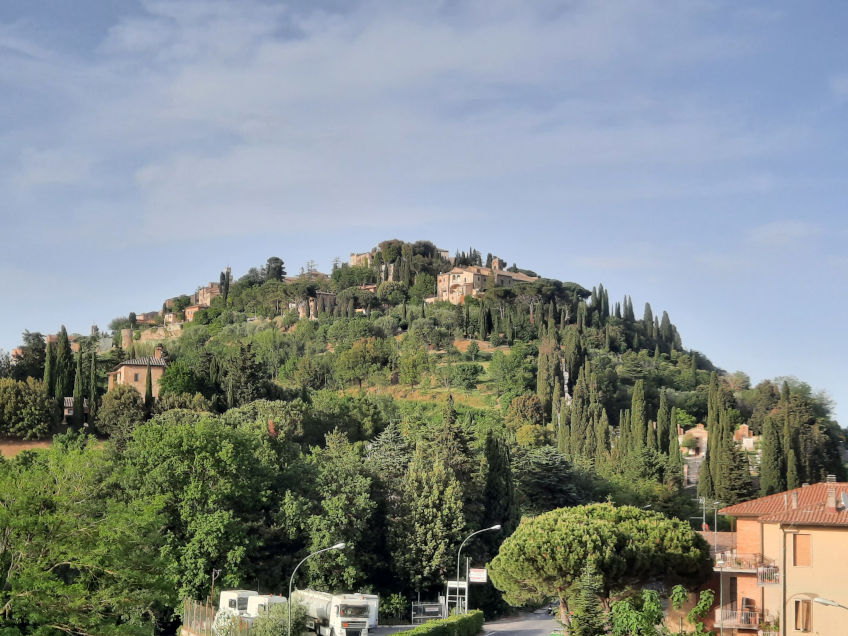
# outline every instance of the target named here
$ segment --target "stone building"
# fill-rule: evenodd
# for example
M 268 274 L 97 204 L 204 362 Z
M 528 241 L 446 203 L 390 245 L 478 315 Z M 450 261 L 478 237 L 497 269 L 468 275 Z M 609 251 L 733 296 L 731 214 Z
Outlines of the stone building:
M 476 297 L 484 292 L 487 286 L 491 284 L 497 287 L 511 287 L 518 282 L 533 282 L 539 279 L 519 272 L 511 272 L 501 269 L 504 263 L 498 259 L 494 259 L 492 268 L 476 266 L 456 267 L 445 273 L 439 275 L 437 279 L 437 292 L 435 300 L 447 301 L 453 304 L 462 304 L 466 296 Z
M 116 385 L 124 385 L 133 386 L 143 396 L 146 388 L 146 373 L 148 364 L 151 368 L 152 390 L 154 398 L 159 396 L 159 382 L 168 363 L 163 354 L 163 345 L 158 345 L 153 356 L 142 357 L 126 360 L 117 365 L 108 375 L 108 390 L 112 390 Z

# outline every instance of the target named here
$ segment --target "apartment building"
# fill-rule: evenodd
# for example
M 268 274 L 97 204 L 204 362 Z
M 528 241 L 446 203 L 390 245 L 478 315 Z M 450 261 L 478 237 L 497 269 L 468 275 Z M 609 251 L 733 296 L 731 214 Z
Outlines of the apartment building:
M 759 634 L 763 636 L 787 636 L 801 634 L 837 635 L 848 634 L 848 609 L 839 605 L 848 606 L 848 483 L 838 483 L 831 479 L 827 482 L 810 485 L 723 508 L 718 513 L 735 519 L 734 533 L 719 533 L 725 536 L 714 552 L 714 569 L 717 578 L 718 606 L 714 613 L 714 629 L 729 634 Z

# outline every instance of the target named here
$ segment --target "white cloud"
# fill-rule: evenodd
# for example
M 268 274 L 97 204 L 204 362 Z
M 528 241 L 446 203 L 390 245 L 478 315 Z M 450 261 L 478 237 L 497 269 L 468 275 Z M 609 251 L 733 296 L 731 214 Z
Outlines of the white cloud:
M 60 104 L 41 122 L 16 127 L 10 148 L 25 148 L 6 160 L 20 167 L 12 186 L 30 190 L 55 182 L 85 186 L 72 203 L 80 222 L 111 207 L 131 224 L 124 236 L 147 240 L 166 226 L 172 239 L 320 223 L 381 226 L 404 210 L 435 210 L 434 194 L 459 191 L 460 208 L 470 216 L 492 211 L 491 189 L 548 192 L 552 209 L 574 196 L 628 200 L 702 193 L 716 180 L 750 192 L 762 187 L 733 169 L 735 163 L 792 149 L 801 133 L 790 128 L 765 130 L 752 127 L 744 119 L 654 81 L 689 65 L 741 54 L 746 40 L 702 30 L 698 19 L 712 10 L 708 4 L 670 6 L 663 2 L 573 3 L 466 2 L 448 5 L 428 3 L 358 3 L 340 12 L 281 4 L 190 2 L 146 2 L 146 15 L 124 18 L 109 30 L 99 48 L 77 57 L 41 52 L 42 63 L 15 64 L 0 73 L 0 85 L 27 86 L 38 103 Z

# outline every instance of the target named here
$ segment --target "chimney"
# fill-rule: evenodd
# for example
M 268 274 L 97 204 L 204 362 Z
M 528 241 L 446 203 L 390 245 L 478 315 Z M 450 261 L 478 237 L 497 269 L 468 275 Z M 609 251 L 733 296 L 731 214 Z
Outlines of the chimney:
M 788 493 L 784 491 L 783 496 L 784 510 L 788 509 Z
M 792 492 L 791 499 L 792 504 L 791 505 L 792 509 L 797 509 L 798 507 L 798 494 L 797 490 L 793 490 Z
M 154 358 L 158 360 L 162 358 L 163 356 L 163 345 L 159 344 L 155 347 L 154 354 Z
M 826 477 L 826 483 L 836 483 L 836 476 L 833 474 L 828 474 Z
M 836 512 L 836 490 L 835 486 L 828 486 L 827 490 L 826 505 L 826 509 L 829 511 Z

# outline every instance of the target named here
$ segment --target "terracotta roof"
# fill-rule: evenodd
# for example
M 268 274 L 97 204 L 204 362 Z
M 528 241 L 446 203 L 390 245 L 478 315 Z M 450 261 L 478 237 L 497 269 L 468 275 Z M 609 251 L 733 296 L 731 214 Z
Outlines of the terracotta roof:
M 74 401 L 74 397 L 63 397 L 63 404 L 64 408 L 73 408 Z M 85 397 L 83 401 L 84 408 L 88 408 L 88 401 Z
M 842 505 L 842 493 L 848 493 L 848 482 L 818 483 L 733 505 L 719 510 L 720 514 L 738 517 L 754 517 L 766 522 L 796 523 L 800 525 L 848 525 L 848 508 Z M 837 509 L 827 509 L 826 504 L 828 488 L 835 488 Z M 797 496 L 797 504 L 793 503 Z
M 113 371 L 116 370 L 122 366 L 142 366 L 146 367 L 148 364 L 152 367 L 163 367 L 167 366 L 167 361 L 163 358 L 156 358 L 152 356 L 147 356 L 145 357 L 136 358 L 125 360 L 114 367 Z
M 456 273 L 470 272 L 485 276 L 489 276 L 493 273 L 499 276 L 506 276 L 518 281 L 527 282 L 532 282 L 538 280 L 538 278 L 529 276 L 520 272 L 513 272 L 506 270 L 494 270 L 490 268 L 479 266 L 469 266 L 461 267 L 457 266 L 440 276 L 447 274 Z

